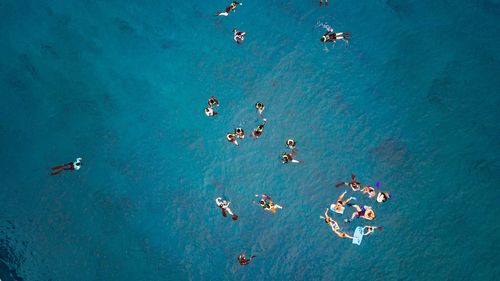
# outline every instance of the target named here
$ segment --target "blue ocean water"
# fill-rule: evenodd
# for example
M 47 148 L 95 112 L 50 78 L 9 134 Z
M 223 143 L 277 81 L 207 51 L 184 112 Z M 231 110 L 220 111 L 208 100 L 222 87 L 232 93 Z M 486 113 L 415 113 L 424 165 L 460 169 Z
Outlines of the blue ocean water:
M 328 8 L 319 8 L 317 1 L 249 1 L 225 18 L 212 16 L 231 1 L 4 1 L 0 2 L 0 153 L 1 165 L 0 222 L 0 280 L 261 280 L 268 277 L 276 280 L 496 280 L 500 275 L 498 214 L 500 198 L 496 185 L 500 182 L 499 151 L 500 90 L 499 35 L 500 0 L 453 1 L 331 1 Z M 376 224 L 385 229 L 363 239 L 361 247 L 337 238 L 319 217 L 341 192 L 333 186 L 355 172 L 362 184 L 380 182 L 381 188 L 394 194 L 392 200 L 379 205 L 357 193 L 358 202 L 373 205 L 377 212 Z M 268 122 L 260 140 L 244 139 L 238 148 L 226 142 L 225 134 L 240 125 L 249 134 L 259 121 L 253 105 L 258 101 L 265 102 Z M 323 23 L 351 33 L 351 41 L 326 46 L 318 40 L 324 32 Z M 303 165 L 282 165 L 280 159 L 286 138 L 295 138 Z M 254 194 L 266 192 L 284 208 L 275 214 L 264 212 L 254 201 Z M 80 171 L 49 177 L 50 168 L 82 156 L 84 163 Z M 220 195 L 229 199 L 240 220 L 223 219 L 213 200 Z M 206 118 L 202 111 L 213 94 L 221 102 L 217 118 Z M 242 250 L 258 256 L 249 266 L 240 267 L 235 259 Z M 235 27 L 248 33 L 241 46 L 234 43 L 231 30 Z M 358 220 L 347 231 L 365 223 Z

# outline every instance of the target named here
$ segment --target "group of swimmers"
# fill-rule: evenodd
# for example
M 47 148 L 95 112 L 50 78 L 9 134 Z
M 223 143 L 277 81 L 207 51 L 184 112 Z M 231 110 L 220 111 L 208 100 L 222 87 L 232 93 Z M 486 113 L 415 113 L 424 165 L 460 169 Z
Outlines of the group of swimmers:
M 371 206 L 354 204 L 350 203 L 353 200 L 357 200 L 356 197 L 351 197 L 344 199 L 347 191 L 344 191 L 337 199 L 335 203 L 330 205 L 330 210 L 341 215 L 344 213 L 346 206 L 354 207 L 354 211 L 350 218 L 344 219 L 344 223 L 351 223 L 354 219 L 361 218 L 371 221 L 376 219 L 376 214 Z M 376 196 L 376 192 L 374 188 L 370 186 L 366 186 L 362 188 L 360 183 L 356 180 L 356 176 L 352 174 L 350 182 L 341 182 L 336 184 L 336 187 L 346 186 L 350 187 L 354 191 L 360 191 L 364 194 L 368 195 L 369 198 L 377 197 L 376 200 L 379 203 L 384 203 L 392 196 L 387 192 L 380 192 Z M 334 233 L 341 238 L 355 239 L 352 235 L 346 233 L 332 217 L 328 216 L 329 209 L 327 207 L 323 216 L 319 217 L 324 219 L 325 223 L 329 225 Z M 382 227 L 378 226 L 364 226 L 361 230 L 361 235 L 366 236 L 372 234 L 374 230 L 382 230 Z
M 350 36 L 348 32 L 335 32 L 330 27 L 325 34 L 320 38 L 320 41 L 326 43 L 332 43 L 338 40 L 349 40 L 349 36 Z M 214 14 L 214 16 L 228 16 L 230 12 L 235 12 L 237 7 L 244 4 L 236 1 L 232 1 L 230 5 L 226 7 L 225 11 L 219 11 Z M 246 33 L 233 28 L 232 33 L 233 31 L 233 39 L 237 44 L 241 44 L 244 41 Z M 320 0 L 319 5 L 322 6 L 324 2 L 326 8 L 328 5 L 328 0 Z

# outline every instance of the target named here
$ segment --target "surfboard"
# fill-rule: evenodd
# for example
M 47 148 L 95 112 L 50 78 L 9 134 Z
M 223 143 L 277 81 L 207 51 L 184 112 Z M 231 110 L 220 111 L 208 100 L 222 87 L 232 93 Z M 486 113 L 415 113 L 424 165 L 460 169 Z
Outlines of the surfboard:
M 336 213 L 341 214 L 343 214 L 345 209 L 345 207 L 342 207 L 340 211 L 338 211 L 335 209 L 335 205 L 337 204 L 331 204 L 330 209 L 331 210 Z
M 353 242 L 351 243 L 355 244 L 360 245 L 362 241 L 363 235 L 363 227 L 357 227 L 353 235 Z

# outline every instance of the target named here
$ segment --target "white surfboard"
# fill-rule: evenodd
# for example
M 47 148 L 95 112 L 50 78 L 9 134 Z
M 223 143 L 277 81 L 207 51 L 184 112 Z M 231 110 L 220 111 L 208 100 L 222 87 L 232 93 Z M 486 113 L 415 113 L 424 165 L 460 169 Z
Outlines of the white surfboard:
M 353 242 L 351 243 L 355 244 L 360 245 L 362 241 L 363 235 L 363 227 L 357 227 L 353 235 Z

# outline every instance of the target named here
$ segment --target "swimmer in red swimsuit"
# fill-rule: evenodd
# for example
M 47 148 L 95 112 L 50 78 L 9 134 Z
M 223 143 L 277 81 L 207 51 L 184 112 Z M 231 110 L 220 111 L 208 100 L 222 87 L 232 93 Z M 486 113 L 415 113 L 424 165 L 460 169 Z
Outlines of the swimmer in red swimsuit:
M 82 158 L 77 158 L 75 162 L 69 163 L 67 163 L 63 165 L 57 166 L 52 168 L 53 173 L 52 171 L 51 175 L 56 175 L 64 171 L 65 170 L 71 170 L 69 171 L 79 170 L 81 167 L 81 162 Z

